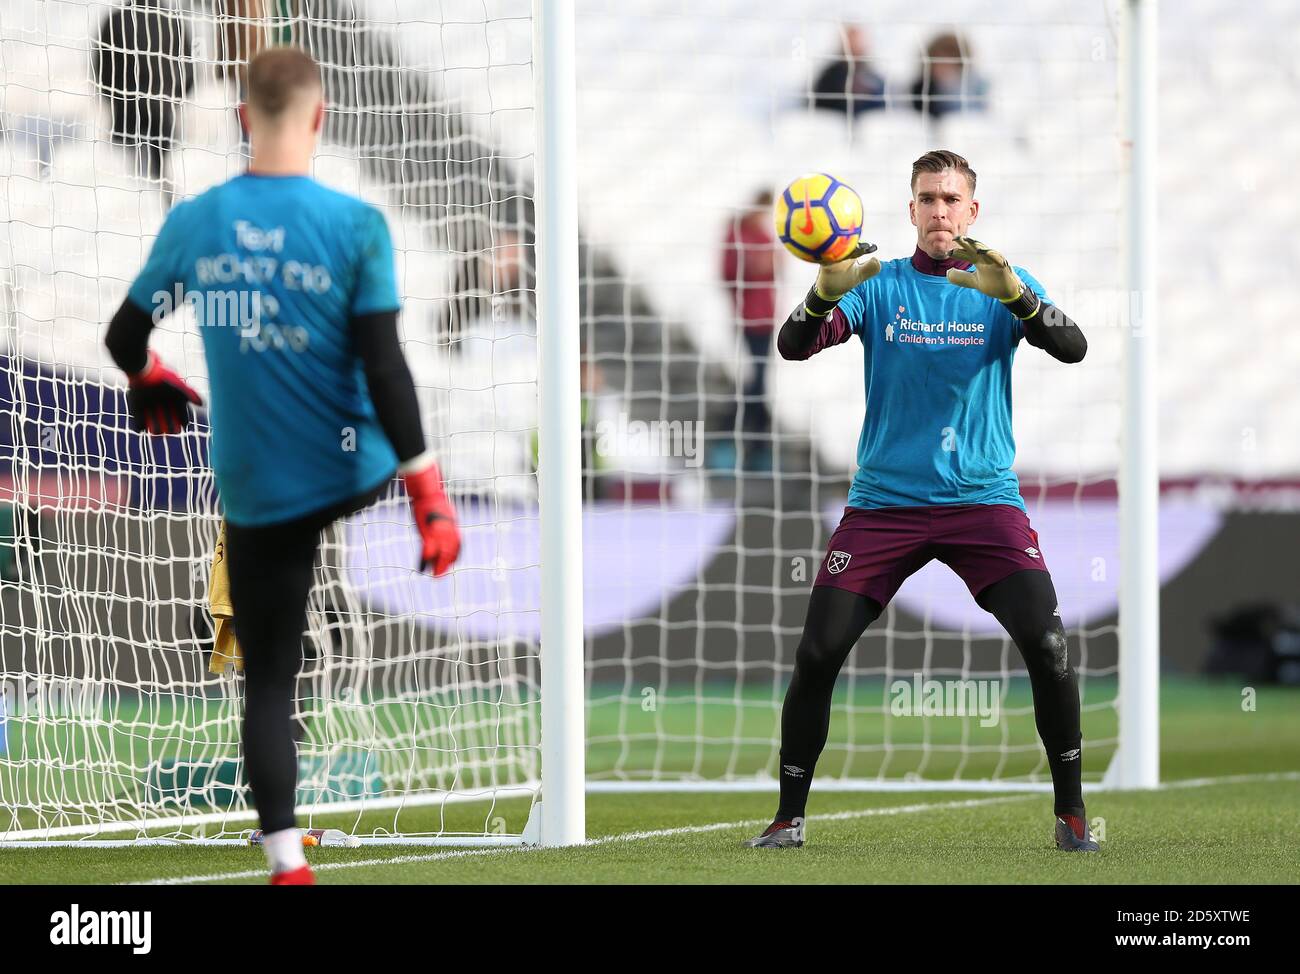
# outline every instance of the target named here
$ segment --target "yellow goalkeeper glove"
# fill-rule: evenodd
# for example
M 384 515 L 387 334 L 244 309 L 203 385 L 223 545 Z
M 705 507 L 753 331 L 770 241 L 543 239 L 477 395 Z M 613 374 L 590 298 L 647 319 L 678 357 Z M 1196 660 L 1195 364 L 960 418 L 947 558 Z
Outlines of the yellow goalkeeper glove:
M 875 276 L 882 269 L 878 258 L 868 256 L 878 248 L 873 244 L 860 242 L 851 254 L 843 260 L 821 266 L 814 287 L 814 293 L 825 301 L 836 302 L 855 287 Z
M 948 270 L 946 276 L 950 283 L 977 290 L 986 295 L 1005 302 L 1015 300 L 1025 287 L 1004 256 L 981 242 L 969 237 L 955 237 L 952 256 L 971 262 L 974 266 L 971 270 L 965 271 L 954 268 Z
M 949 269 L 946 273 L 947 280 L 954 285 L 974 289 L 1005 304 L 1014 316 L 1022 319 L 1030 317 L 1037 312 L 1041 302 L 1037 295 L 1026 287 L 1003 255 L 971 237 L 955 237 L 953 255 L 974 264 L 972 271 Z

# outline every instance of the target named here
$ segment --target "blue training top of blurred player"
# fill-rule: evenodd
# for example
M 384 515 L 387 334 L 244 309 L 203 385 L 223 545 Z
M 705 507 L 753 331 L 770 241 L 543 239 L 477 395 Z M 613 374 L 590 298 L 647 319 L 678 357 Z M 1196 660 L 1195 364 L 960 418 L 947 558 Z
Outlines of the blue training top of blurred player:
M 127 297 L 157 322 L 184 302 L 193 306 L 204 346 L 211 388 L 212 463 L 227 518 L 236 525 L 253 526 L 291 519 L 373 489 L 394 475 L 398 460 L 371 403 L 360 358 L 353 352 L 350 317 L 399 309 L 391 237 L 381 212 L 363 201 L 325 187 L 307 176 L 272 176 L 246 173 L 173 208 Z
M 848 506 L 866 508 L 952 504 L 1010 504 L 1025 510 L 1012 465 L 1015 453 L 1012 419 L 1011 366 L 1024 326 L 998 301 L 969 288 L 954 287 L 942 274 L 926 274 L 917 269 L 909 257 L 882 263 L 881 272 L 849 292 L 836 308 L 865 348 L 866 412 L 858 447 L 858 467 L 848 497 Z M 1021 267 L 1014 268 L 1021 280 L 1045 302 L 1049 300 L 1040 283 Z

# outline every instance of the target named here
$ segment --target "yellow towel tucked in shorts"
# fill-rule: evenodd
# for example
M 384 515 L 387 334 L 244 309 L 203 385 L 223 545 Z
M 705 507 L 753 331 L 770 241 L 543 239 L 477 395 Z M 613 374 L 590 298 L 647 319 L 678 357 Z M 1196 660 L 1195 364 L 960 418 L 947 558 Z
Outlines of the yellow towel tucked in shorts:
M 209 666 L 210 673 L 223 674 L 227 665 L 233 665 L 237 672 L 243 669 L 242 653 L 235 636 L 227 566 L 225 555 L 225 523 L 223 519 L 219 532 L 214 551 L 209 584 L 209 608 L 215 624 L 215 642 Z

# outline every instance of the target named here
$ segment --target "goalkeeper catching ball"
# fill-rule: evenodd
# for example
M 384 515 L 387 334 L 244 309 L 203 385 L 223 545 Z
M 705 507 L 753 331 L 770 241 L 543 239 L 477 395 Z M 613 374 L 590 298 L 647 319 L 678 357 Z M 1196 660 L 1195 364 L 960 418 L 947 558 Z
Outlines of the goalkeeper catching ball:
M 243 653 L 245 681 L 244 755 L 248 780 L 260 818 L 273 885 L 301 885 L 313 882 L 294 817 L 297 765 L 293 733 L 293 687 L 301 663 L 306 607 L 321 530 L 337 518 L 361 509 L 385 492 L 395 472 L 403 478 L 421 540 L 420 567 L 444 575 L 458 557 L 461 536 L 437 466 L 425 446 L 414 386 L 397 338 L 398 299 L 392 246 L 384 216 L 359 199 L 325 188 L 307 175 L 325 112 L 319 69 L 309 55 L 293 48 L 271 48 L 252 59 L 241 117 L 252 139 L 249 171 L 173 208 L 105 338 L 114 360 L 130 379 L 128 399 L 136 427 L 158 435 L 180 432 L 199 396 L 147 347 L 153 324 L 185 302 L 194 306 L 211 382 L 212 464 L 227 523 L 225 553 L 236 637 Z
M 814 584 L 781 719 L 780 800 L 774 822 L 746 845 L 765 848 L 802 846 L 807 798 L 815 767 L 827 740 L 834 683 L 850 651 L 907 577 L 936 557 L 961 576 L 978 605 L 996 617 L 1021 652 L 1030 677 L 1036 722 L 1053 778 L 1056 847 L 1068 851 L 1095 851 L 1081 795 L 1080 696 L 1053 585 L 1037 535 L 1030 524 L 1012 467 L 1011 365 L 1021 339 L 1066 364 L 1082 361 L 1088 346 L 1080 330 L 1028 272 L 966 234 L 979 213 L 975 174 L 965 159 L 951 151 L 932 151 L 913 163 L 909 209 L 918 244 L 911 257 L 885 262 L 869 256 L 874 246 L 861 243 L 852 258 L 822 267 L 803 305 L 788 317 L 778 335 L 778 350 L 785 359 L 800 360 L 856 337 L 865 348 L 866 413 L 858 446 L 858 467 L 843 514 Z

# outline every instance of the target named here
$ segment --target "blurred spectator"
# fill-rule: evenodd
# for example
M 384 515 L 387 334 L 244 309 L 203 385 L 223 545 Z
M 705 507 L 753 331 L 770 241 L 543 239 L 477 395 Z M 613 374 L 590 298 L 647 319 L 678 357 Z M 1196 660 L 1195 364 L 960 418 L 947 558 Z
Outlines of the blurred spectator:
M 582 459 L 582 496 L 584 501 L 603 500 L 610 496 L 610 474 L 611 458 L 601 450 L 601 429 L 618 424 L 618 412 L 625 409 L 620 396 L 608 390 L 601 367 L 583 350 L 580 354 L 580 415 Z M 539 433 L 534 429 L 532 451 L 534 471 L 539 468 Z
M 773 196 L 769 190 L 757 192 L 749 204 L 729 224 L 723 244 L 722 279 L 732 298 L 736 322 L 741 331 L 752 360 L 749 378 L 745 385 L 737 425 L 744 434 L 745 468 L 752 470 L 769 469 L 771 464 L 770 436 L 771 422 L 766 402 L 766 374 L 776 316 L 776 239 L 773 223 Z
M 475 263 L 474 278 L 483 285 L 475 305 L 475 317 L 465 320 L 452 345 L 454 355 L 447 373 L 446 405 L 438 409 L 445 425 L 444 474 L 456 481 L 461 492 L 497 502 L 531 502 L 535 497 L 535 434 L 537 427 L 537 351 L 535 318 L 524 313 L 518 301 L 524 264 L 522 239 L 517 232 L 503 227 L 492 233 L 492 245 L 467 258 Z
M 972 67 L 969 44 L 955 33 L 944 33 L 933 38 L 928 45 L 917 76 L 910 89 L 912 104 L 916 110 L 937 119 L 947 114 L 963 111 L 984 110 L 987 106 L 987 83 Z
M 850 117 L 885 107 L 885 80 L 870 64 L 868 39 L 865 31 L 859 26 L 846 25 L 842 29 L 842 54 L 825 67 L 814 83 L 811 104 L 813 108 L 840 112 Z
M 275 40 L 269 20 L 265 15 L 264 0 L 211 0 L 216 23 L 216 57 L 213 67 L 218 77 L 236 79 L 242 98 L 247 78 L 248 62 Z M 278 43 L 293 43 L 289 24 L 283 23 L 277 26 Z
M 601 500 L 610 496 L 612 460 L 599 449 L 600 431 L 611 424 L 617 424 L 619 413 L 626 411 L 626 405 L 616 391 L 609 389 L 601 366 L 584 350 L 580 362 L 582 442 L 583 446 L 583 495 L 585 500 Z
M 246 101 L 248 62 L 264 49 L 272 44 L 274 36 L 265 16 L 264 0 L 212 0 L 216 23 L 216 55 L 213 68 L 217 77 L 234 81 L 238 102 Z M 249 155 L 249 135 L 242 116 L 232 107 L 241 135 L 241 148 Z M 281 43 L 292 44 L 292 31 L 286 24 L 275 29 Z
M 164 192 L 171 197 L 167 163 L 173 144 L 179 106 L 195 86 L 192 37 L 184 21 L 168 0 L 132 0 L 103 18 L 92 51 L 92 74 L 100 95 L 109 103 L 113 141 L 135 151 L 140 174 L 162 182 Z
M 452 345 L 456 353 L 448 371 L 445 404 L 440 410 L 446 439 L 444 471 L 457 482 L 460 492 L 496 502 L 527 503 L 535 499 L 538 441 L 537 325 L 531 306 L 523 300 L 528 251 L 520 232 L 499 226 L 493 233 L 493 245 L 473 258 L 478 265 L 474 276 L 488 287 L 478 305 L 481 315 L 464 323 Z M 621 395 L 609 389 L 600 366 L 584 351 L 580 359 L 583 496 L 588 501 L 607 497 L 612 475 L 620 472 L 619 457 L 604 456 L 596 449 L 598 424 L 617 425 L 620 412 L 627 413 Z

